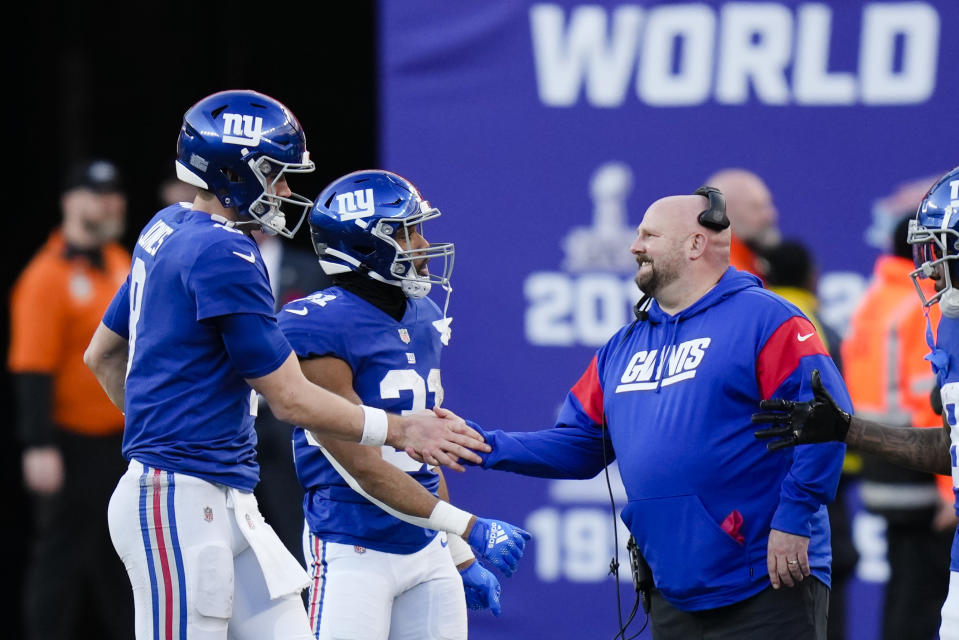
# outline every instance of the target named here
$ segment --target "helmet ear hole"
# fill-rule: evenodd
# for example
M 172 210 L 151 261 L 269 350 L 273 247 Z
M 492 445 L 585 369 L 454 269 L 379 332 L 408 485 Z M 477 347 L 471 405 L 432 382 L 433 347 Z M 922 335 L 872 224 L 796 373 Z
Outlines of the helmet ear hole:
M 221 172 L 227 180 L 229 182 L 233 184 L 239 184 L 244 182 L 243 178 L 237 173 L 230 169 L 225 167 L 221 167 L 220 170 Z

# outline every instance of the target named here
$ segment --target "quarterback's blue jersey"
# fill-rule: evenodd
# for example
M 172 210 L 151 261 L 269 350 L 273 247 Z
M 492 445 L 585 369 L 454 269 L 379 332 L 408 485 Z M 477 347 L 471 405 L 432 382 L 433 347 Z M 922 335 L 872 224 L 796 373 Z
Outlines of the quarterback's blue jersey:
M 104 325 L 129 340 L 129 356 L 125 392 L 126 423 L 123 442 L 123 455 L 153 467 L 184 473 L 251 492 L 258 481 L 254 432 L 255 394 L 243 379 L 263 376 L 277 369 L 291 353 L 278 348 L 271 359 L 241 371 L 229 357 L 215 319 L 230 314 L 256 314 L 273 320 L 273 299 L 265 267 L 255 242 L 245 234 L 217 222 L 208 214 L 177 204 L 159 211 L 143 230 L 134 249 L 130 275 L 104 316 Z
M 396 413 L 405 413 L 441 405 L 443 397 L 440 375 L 440 359 L 443 337 L 448 325 L 436 305 L 427 298 L 408 300 L 404 317 L 399 321 L 358 296 L 340 287 L 331 287 L 305 298 L 288 303 L 278 314 L 279 325 L 299 358 L 333 356 L 346 362 L 352 368 L 354 389 L 364 404 Z M 408 554 L 423 548 L 436 535 L 435 531 L 414 526 L 397 519 L 352 490 L 329 462 L 315 440 L 303 428 L 295 428 L 293 438 L 296 473 L 305 490 L 304 511 L 310 530 L 317 536 L 327 541 L 361 546 L 384 552 Z M 404 452 L 385 445 L 382 451 L 384 459 L 408 473 L 429 491 L 436 494 L 440 478 L 424 464 L 415 461 Z

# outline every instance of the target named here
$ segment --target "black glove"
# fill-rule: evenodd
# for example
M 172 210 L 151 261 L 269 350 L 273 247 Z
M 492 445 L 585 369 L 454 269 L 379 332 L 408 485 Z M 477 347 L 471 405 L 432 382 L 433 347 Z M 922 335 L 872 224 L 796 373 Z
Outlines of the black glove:
M 759 405 L 766 412 L 753 414 L 751 420 L 755 424 L 771 424 L 776 426 L 754 432 L 755 437 L 759 439 L 779 438 L 767 444 L 767 449 L 771 451 L 794 445 L 834 441 L 844 441 L 850 425 L 851 415 L 840 408 L 822 385 L 818 368 L 812 372 L 812 388 L 814 396 L 813 400 L 804 402 L 791 401 L 779 398 L 764 400 Z

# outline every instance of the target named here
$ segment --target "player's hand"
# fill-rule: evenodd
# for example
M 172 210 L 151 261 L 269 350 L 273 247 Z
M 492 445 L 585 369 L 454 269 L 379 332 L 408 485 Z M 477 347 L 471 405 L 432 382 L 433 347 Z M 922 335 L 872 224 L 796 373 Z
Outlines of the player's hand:
M 494 616 L 499 616 L 501 612 L 500 598 L 501 594 L 501 586 L 497 578 L 477 561 L 473 560 L 468 566 L 459 570 L 464 586 L 467 608 L 471 610 L 477 610 L 490 609 Z
M 452 412 L 445 409 L 437 408 L 432 411 L 426 410 L 414 413 L 401 418 L 398 434 L 388 442 L 397 448 L 404 449 L 413 459 L 435 466 L 441 465 L 457 471 L 465 471 L 459 459 L 479 464 L 482 460 L 473 450 L 487 452 L 491 450 L 478 433 Z
M 767 449 L 773 451 L 794 445 L 833 441 L 844 441 L 849 429 L 851 415 L 840 408 L 822 384 L 819 369 L 812 371 L 812 388 L 814 395 L 812 400 L 803 402 L 791 401 L 780 398 L 763 400 L 759 406 L 764 412 L 753 414 L 751 419 L 754 424 L 771 424 L 775 426 L 754 432 L 755 437 L 759 439 L 775 439 L 767 444 Z
M 514 573 L 523 554 L 526 542 L 532 537 L 529 533 L 520 528 L 500 520 L 486 519 L 477 517 L 467 537 L 467 541 L 476 553 L 489 562 L 508 577 Z
M 22 462 L 24 483 L 27 489 L 38 494 L 49 495 L 59 491 L 64 481 L 64 469 L 62 456 L 58 448 L 53 446 L 44 446 L 42 447 L 30 447 L 24 450 L 22 457 Z
M 772 528 L 769 535 L 767 550 L 767 569 L 773 589 L 778 589 L 783 585 L 790 587 L 802 582 L 804 578 L 810 575 L 808 552 L 809 538 L 780 531 Z

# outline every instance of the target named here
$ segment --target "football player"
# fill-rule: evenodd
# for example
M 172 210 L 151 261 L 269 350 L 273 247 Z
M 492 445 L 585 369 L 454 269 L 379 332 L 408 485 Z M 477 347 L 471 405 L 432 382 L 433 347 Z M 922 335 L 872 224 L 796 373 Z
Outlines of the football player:
M 466 608 L 500 610 L 498 579 L 475 560 L 470 547 L 507 575 L 512 575 L 530 534 L 507 523 L 475 517 L 450 505 L 441 471 L 387 445 L 378 450 L 328 438 L 315 438 L 310 431 L 297 427 L 293 436 L 296 470 L 304 489 L 305 536 L 304 553 L 312 574 L 308 612 L 315 636 L 320 639 L 416 638 L 421 639 L 467 638 Z M 400 413 L 440 407 L 444 399 L 439 355 L 449 339 L 451 318 L 447 316 L 454 251 L 453 244 L 429 244 L 424 237 L 423 224 L 440 215 L 406 179 L 384 170 L 354 171 L 328 185 L 317 198 L 309 219 L 313 242 L 322 268 L 335 285 L 284 306 L 278 315 L 279 324 L 298 357 L 308 379 L 356 403 Z M 427 295 L 435 285 L 446 293 L 443 312 Z
M 263 393 L 276 415 L 314 430 L 317 435 L 348 439 L 375 446 L 389 442 L 436 464 L 470 453 L 466 446 L 484 446 L 451 414 L 442 419 L 428 412 L 402 417 L 351 403 L 306 381 L 285 338 L 276 326 L 271 289 L 259 250 L 247 231 L 254 228 L 291 238 L 313 203 L 289 190 L 288 175 L 313 171 L 301 124 L 285 106 L 266 95 L 247 90 L 220 92 L 204 98 L 186 112 L 177 144 L 176 176 L 200 190 L 191 206 L 178 203 L 160 210 L 138 236 L 130 274 L 113 299 L 83 358 L 113 401 L 125 414 L 123 454 L 130 462 L 111 499 L 108 516 L 111 537 L 133 585 L 137 638 L 309 638 L 309 628 L 299 595 L 308 582 L 305 572 L 262 518 L 252 492 L 258 479 L 253 426 L 256 392 Z
M 959 398 L 959 315 L 959 263 L 959 166 L 937 180 L 923 199 L 909 228 L 908 241 L 913 247 L 915 270 L 911 274 L 924 307 L 939 303 L 941 316 L 934 345 L 930 326 L 927 330 L 927 339 L 933 352 L 927 356 L 937 377 L 943 409 L 943 429 L 906 429 L 884 425 L 851 415 L 838 408 L 830 395 L 819 383 L 818 372 L 813 372 L 814 400 L 806 402 L 794 402 L 778 399 L 762 401 L 762 412 L 753 416 L 754 423 L 774 425 L 755 433 L 758 438 L 771 438 L 769 449 L 802 444 L 839 440 L 862 451 L 879 455 L 891 462 L 922 471 L 952 476 L 954 487 L 959 486 L 959 472 L 956 461 L 959 438 L 956 410 Z M 942 618 L 939 636 L 942 640 L 959 640 L 959 531 L 951 551 L 949 591 L 942 609 Z M 916 281 L 922 278 L 932 278 L 937 292 L 928 298 Z

